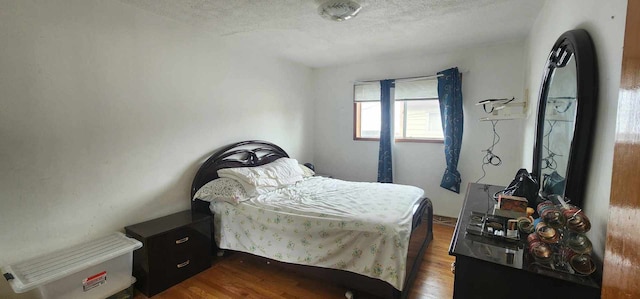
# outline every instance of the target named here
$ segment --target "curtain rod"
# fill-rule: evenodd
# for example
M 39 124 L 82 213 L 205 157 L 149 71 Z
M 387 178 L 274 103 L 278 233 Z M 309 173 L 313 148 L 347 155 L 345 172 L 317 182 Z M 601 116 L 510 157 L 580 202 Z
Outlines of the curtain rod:
M 397 82 L 398 81 L 405 81 L 407 82 L 420 80 L 427 79 L 432 79 L 437 78 L 443 76 L 442 74 L 436 74 L 434 75 L 421 76 L 409 77 L 399 78 L 393 79 Z M 371 83 L 378 82 L 385 79 L 381 79 L 379 80 L 357 80 L 353 83 L 355 84 L 362 83 Z M 463 71 L 458 71 L 462 74 L 463 73 L 467 73 L 470 71 L 467 70 Z

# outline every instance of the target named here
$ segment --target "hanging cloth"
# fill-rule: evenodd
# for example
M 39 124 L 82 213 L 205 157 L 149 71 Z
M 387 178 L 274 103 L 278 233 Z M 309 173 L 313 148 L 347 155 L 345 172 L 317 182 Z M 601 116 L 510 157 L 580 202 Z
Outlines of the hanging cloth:
M 395 80 L 380 80 L 381 92 L 381 121 L 380 142 L 378 168 L 378 182 L 385 183 L 393 183 L 392 158 L 392 138 L 393 138 L 391 130 L 391 89 L 393 86 Z
M 457 168 L 461 147 L 463 131 L 463 101 L 461 89 L 461 75 L 456 67 L 439 72 L 438 75 L 443 75 L 438 77 L 438 93 L 444 138 L 444 149 L 446 162 L 447 166 L 442 179 L 440 186 L 453 192 L 460 193 L 461 176 Z

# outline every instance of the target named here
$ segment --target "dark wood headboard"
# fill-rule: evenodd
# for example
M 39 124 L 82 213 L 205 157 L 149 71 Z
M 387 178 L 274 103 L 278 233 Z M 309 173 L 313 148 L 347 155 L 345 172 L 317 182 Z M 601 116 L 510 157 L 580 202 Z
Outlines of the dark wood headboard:
M 221 148 L 211 155 L 202 165 L 197 172 L 194 178 L 191 189 L 191 199 L 201 187 L 212 180 L 218 178 L 217 172 L 219 169 L 240 167 L 253 167 L 266 164 L 284 157 L 289 157 L 287 153 L 280 147 L 270 142 L 257 140 L 251 140 L 234 143 Z M 192 201 L 192 211 L 202 212 L 207 214 L 211 213 L 209 209 L 209 203 L 198 200 Z

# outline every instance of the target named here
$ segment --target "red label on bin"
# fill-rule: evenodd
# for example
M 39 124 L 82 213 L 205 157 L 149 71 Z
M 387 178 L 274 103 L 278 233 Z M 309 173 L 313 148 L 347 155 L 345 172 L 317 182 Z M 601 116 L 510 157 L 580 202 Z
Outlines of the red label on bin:
M 107 271 L 103 271 L 101 272 L 91 276 L 84 279 L 82 283 L 83 285 L 83 291 L 88 291 L 105 283 L 106 283 L 107 275 Z

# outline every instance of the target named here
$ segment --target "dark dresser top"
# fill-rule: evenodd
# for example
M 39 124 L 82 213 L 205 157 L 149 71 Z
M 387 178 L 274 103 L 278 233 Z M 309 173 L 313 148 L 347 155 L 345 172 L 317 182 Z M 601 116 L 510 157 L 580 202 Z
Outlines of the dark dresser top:
M 212 216 L 200 213 L 194 213 L 190 210 L 187 210 L 147 221 L 125 227 L 125 231 L 132 232 L 144 238 L 150 237 L 159 234 L 196 222 L 209 220 Z

